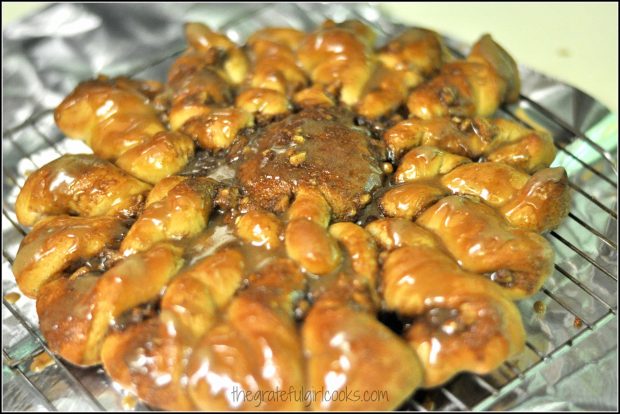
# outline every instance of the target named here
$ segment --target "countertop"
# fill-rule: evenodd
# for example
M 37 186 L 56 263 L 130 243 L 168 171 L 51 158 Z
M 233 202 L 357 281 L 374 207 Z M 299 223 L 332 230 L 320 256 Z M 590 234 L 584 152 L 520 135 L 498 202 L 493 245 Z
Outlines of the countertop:
M 482 34 L 488 32 L 515 57 L 517 61 L 548 75 L 576 86 L 599 100 L 616 113 L 618 109 L 618 3 L 498 3 L 479 2 L 475 3 L 379 3 L 380 7 L 395 20 L 403 23 L 427 27 L 472 44 Z M 51 3 L 2 3 L 3 27 Z

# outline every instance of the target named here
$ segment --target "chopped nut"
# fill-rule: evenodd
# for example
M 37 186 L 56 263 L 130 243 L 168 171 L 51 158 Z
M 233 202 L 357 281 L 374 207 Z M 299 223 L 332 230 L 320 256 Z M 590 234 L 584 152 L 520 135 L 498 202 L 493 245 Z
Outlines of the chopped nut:
M 294 166 L 298 166 L 302 164 L 305 161 L 306 157 L 306 152 L 300 152 L 298 153 L 293 155 L 289 157 L 289 162 Z
M 545 304 L 541 301 L 537 301 L 533 304 L 533 308 L 536 313 L 540 315 L 544 315 L 546 308 Z
M 368 204 L 371 200 L 372 198 L 370 194 L 366 193 L 361 196 L 359 201 L 360 201 L 361 204 L 364 205 Z
M 382 165 L 382 169 L 385 174 L 391 174 L 394 170 L 394 168 L 392 164 L 388 162 L 384 162 Z
M 445 87 L 441 89 L 440 95 L 440 99 L 444 104 L 449 105 L 453 104 L 456 100 L 456 91 L 453 89 L 449 87 Z
M 459 125 L 459 129 L 464 132 L 471 128 L 471 120 L 469 119 L 464 119 Z

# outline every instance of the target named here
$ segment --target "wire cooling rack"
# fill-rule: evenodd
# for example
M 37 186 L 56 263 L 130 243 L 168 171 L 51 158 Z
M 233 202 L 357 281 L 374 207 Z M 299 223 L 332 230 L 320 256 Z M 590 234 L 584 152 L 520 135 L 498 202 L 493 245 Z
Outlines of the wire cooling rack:
M 556 165 L 568 166 L 570 185 L 573 191 L 573 205 L 567 221 L 558 229 L 547 235 L 556 252 L 555 271 L 538 294 L 518 303 L 528 335 L 525 351 L 488 375 L 462 374 L 443 387 L 415 392 L 400 410 L 459 410 L 508 409 L 530 398 L 537 382 L 549 380 L 546 371 L 557 369 L 563 379 L 574 374 L 570 368 L 577 357 L 585 365 L 614 351 L 618 347 L 613 327 L 617 322 L 617 158 L 551 109 L 529 96 L 521 95 L 518 103 L 502 108 L 500 116 L 510 117 L 530 127 L 544 127 L 552 132 L 560 153 Z M 33 115 L 18 125 L 3 132 L 3 257 L 2 262 L 3 310 L 3 404 L 6 409 L 39 410 L 96 410 L 149 409 L 139 404 L 131 408 L 121 389 L 109 380 L 101 368 L 77 368 L 50 353 L 38 329 L 34 301 L 22 297 L 15 301 L 8 293 L 17 291 L 11 268 L 19 243 L 28 230 L 17 222 L 14 210 L 15 199 L 28 174 L 62 154 L 90 152 L 89 148 L 77 141 L 66 139 L 55 127 L 51 109 Z M 356 18 L 368 22 L 379 31 L 379 38 L 385 40 L 401 28 L 382 18 L 374 8 L 338 6 L 321 7 L 305 4 L 256 5 L 233 16 L 226 22 L 211 25 L 234 39 L 242 39 L 257 29 L 269 25 L 294 26 L 308 31 L 327 18 L 335 19 Z M 148 61 L 138 62 L 125 74 L 161 80 L 172 59 L 184 49 L 180 38 L 178 46 Z M 41 360 L 41 355 L 48 356 L 50 366 L 41 371 L 34 369 L 33 361 Z M 447 43 L 455 54 L 462 55 L 465 47 L 447 38 Z M 522 67 L 524 83 L 535 75 Z M 611 342 L 601 347 L 607 338 L 614 338 Z M 544 309 L 544 315 L 533 309 Z

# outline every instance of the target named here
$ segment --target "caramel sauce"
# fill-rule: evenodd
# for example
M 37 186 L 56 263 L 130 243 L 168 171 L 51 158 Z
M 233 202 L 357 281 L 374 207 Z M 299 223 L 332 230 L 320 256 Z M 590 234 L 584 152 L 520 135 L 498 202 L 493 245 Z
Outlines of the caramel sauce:
M 21 297 L 21 296 L 19 293 L 15 292 L 10 292 L 5 295 L 4 298 L 6 301 L 12 304 L 16 303 Z
M 527 112 L 522 108 L 517 108 L 515 111 L 515 115 L 520 119 L 527 123 L 528 125 L 532 126 L 535 130 L 540 131 L 546 132 L 551 134 L 551 131 L 550 131 L 539 123 L 537 122 L 529 116 Z
M 138 400 L 135 396 L 131 395 L 127 395 L 125 396 L 124 396 L 121 402 L 121 404 L 124 410 L 135 410 L 136 406 L 137 406 Z
M 48 367 L 54 365 L 55 362 L 51 356 L 46 352 L 44 352 L 33 358 L 31 363 L 29 367 L 29 370 L 34 373 L 40 373 Z

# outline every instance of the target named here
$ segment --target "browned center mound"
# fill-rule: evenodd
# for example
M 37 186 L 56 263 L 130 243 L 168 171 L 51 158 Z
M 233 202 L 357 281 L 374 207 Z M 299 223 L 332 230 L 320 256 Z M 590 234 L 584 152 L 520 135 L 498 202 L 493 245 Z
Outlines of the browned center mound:
M 248 147 L 245 158 L 239 168 L 238 175 L 241 184 L 250 197 L 263 208 L 278 212 L 285 212 L 293 196 L 301 185 L 316 187 L 330 204 L 335 220 L 352 219 L 370 199 L 369 194 L 382 185 L 382 174 L 378 160 L 383 156 L 383 146 L 370 137 L 369 133 L 353 124 L 353 114 L 342 109 L 324 108 L 309 108 L 268 126 L 257 134 Z

